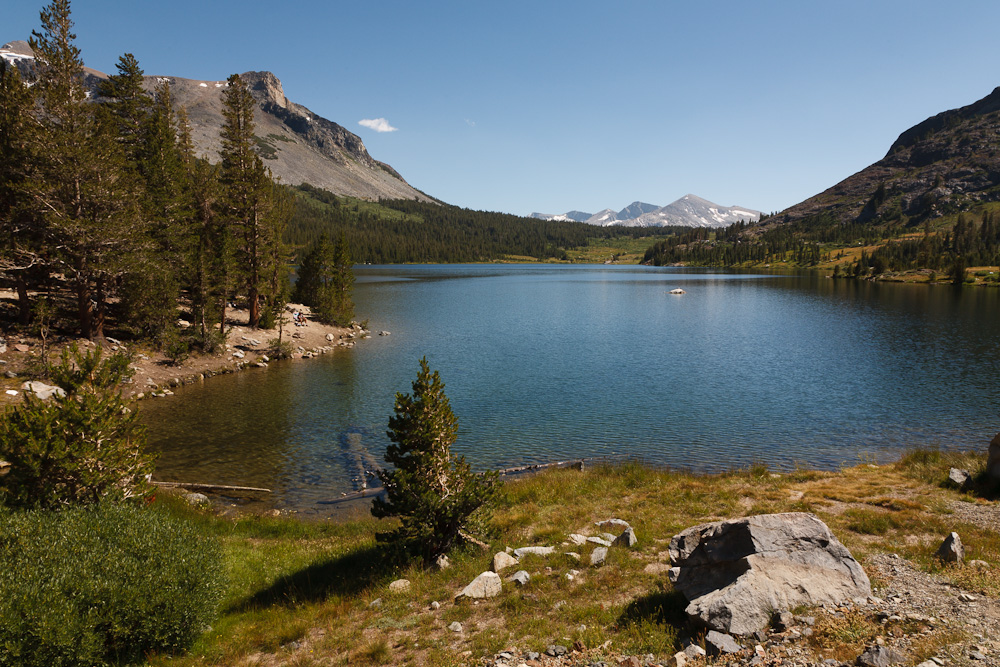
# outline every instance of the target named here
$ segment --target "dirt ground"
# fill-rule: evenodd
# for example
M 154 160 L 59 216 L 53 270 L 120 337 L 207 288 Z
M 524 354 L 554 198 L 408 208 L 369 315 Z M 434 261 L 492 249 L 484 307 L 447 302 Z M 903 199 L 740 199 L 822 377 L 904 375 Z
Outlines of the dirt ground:
M 112 337 L 100 342 L 59 337 L 49 350 L 50 359 L 57 358 L 62 348 L 75 343 L 85 350 L 100 344 L 110 353 L 125 349 L 132 354 L 134 375 L 125 391 L 125 395 L 142 399 L 154 395 L 169 395 L 171 387 L 199 382 L 214 375 L 243 371 L 250 372 L 274 360 L 270 350 L 279 336 L 279 329 L 262 330 L 248 327 L 248 310 L 230 309 L 227 313 L 228 334 L 225 349 L 212 354 L 192 354 L 178 364 L 172 364 L 163 353 L 148 344 L 123 342 Z M 343 348 L 352 348 L 355 340 L 371 334 L 357 325 L 350 329 L 324 325 L 309 319 L 309 308 L 300 304 L 288 304 L 281 340 L 291 346 L 291 359 L 296 360 L 308 359 Z M 31 379 L 32 369 L 38 365 L 42 352 L 42 341 L 39 337 L 0 332 L 7 349 L 0 356 L 0 407 L 21 402 L 25 382 Z M 296 311 L 306 316 L 302 324 L 293 324 L 293 316 Z

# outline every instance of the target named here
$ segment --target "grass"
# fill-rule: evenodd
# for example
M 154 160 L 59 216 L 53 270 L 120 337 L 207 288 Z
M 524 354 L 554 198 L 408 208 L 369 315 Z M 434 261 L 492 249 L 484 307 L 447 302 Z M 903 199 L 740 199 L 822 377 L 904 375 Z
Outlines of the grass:
M 496 513 L 490 553 L 469 549 L 453 553 L 451 568 L 439 572 L 395 565 L 383 558 L 373 535 L 382 527 L 368 517 L 340 524 L 277 518 L 219 519 L 168 500 L 166 510 L 184 515 L 223 542 L 230 581 L 222 616 L 187 656 L 152 656 L 153 665 L 328 664 L 402 664 L 426 666 L 468 664 L 506 649 L 543 651 L 551 643 L 587 647 L 589 662 L 611 653 L 668 656 L 678 649 L 684 628 L 684 599 L 673 591 L 662 570 L 670 537 L 683 529 L 702 522 L 763 512 L 814 511 L 861 561 L 878 552 L 897 553 L 965 588 L 996 597 L 1000 591 L 1000 535 L 962 521 L 948 509 L 954 501 L 982 502 L 981 497 L 945 487 L 948 466 L 961 463 L 978 474 L 979 456 L 917 451 L 890 465 L 865 464 L 835 472 L 800 471 L 774 476 L 762 464 L 720 475 L 696 475 L 629 464 L 573 470 L 552 470 L 506 484 Z M 499 598 L 454 604 L 453 595 L 489 566 L 494 549 L 546 543 L 581 555 L 580 563 L 566 556 L 526 557 L 519 566 L 532 575 L 524 588 L 506 584 Z M 840 618 L 820 616 L 811 645 L 824 656 L 847 660 L 886 628 L 863 616 L 849 613 Z M 633 550 L 613 548 L 603 568 L 588 565 L 593 544 L 561 546 L 568 533 L 598 534 L 594 521 L 620 516 L 632 524 L 641 540 Z M 968 558 L 986 561 L 990 568 L 942 567 L 932 556 L 938 544 L 951 529 L 961 532 Z M 953 637 L 935 632 L 921 637 L 921 652 L 928 655 Z M 387 584 L 401 576 L 412 581 L 408 593 L 390 594 Z M 454 620 L 464 625 L 461 634 L 447 629 Z M 571 582 L 565 575 L 572 568 L 580 572 Z

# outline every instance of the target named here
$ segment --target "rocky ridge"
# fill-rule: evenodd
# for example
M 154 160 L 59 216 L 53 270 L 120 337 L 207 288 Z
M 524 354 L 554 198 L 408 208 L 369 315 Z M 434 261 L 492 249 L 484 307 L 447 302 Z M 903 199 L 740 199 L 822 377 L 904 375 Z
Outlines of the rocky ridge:
M 251 72 L 239 75 L 247 81 L 256 102 L 255 117 L 258 150 L 275 177 L 287 185 L 309 184 L 339 194 L 374 200 L 381 197 L 437 201 L 410 186 L 392 167 L 371 157 L 359 136 L 339 125 L 286 98 L 281 81 L 272 72 Z M 222 93 L 227 85 L 225 80 L 212 81 L 188 79 L 174 76 L 147 76 L 144 83 L 150 92 L 159 83 L 169 83 L 175 108 L 185 108 L 188 114 L 196 153 L 217 163 L 220 146 L 219 131 L 222 125 Z M 36 67 L 30 46 L 25 41 L 13 41 L 0 48 L 0 57 L 18 67 L 28 81 L 34 76 Z M 85 67 L 85 85 L 96 98 L 96 88 L 107 74 Z
M 883 159 L 836 184 L 832 187 L 766 220 L 764 227 L 823 216 L 837 223 L 892 221 L 905 214 L 913 222 L 939 217 L 948 213 L 965 210 L 981 202 L 1000 201 L 1000 87 L 973 104 L 936 115 L 903 132 L 892 145 Z

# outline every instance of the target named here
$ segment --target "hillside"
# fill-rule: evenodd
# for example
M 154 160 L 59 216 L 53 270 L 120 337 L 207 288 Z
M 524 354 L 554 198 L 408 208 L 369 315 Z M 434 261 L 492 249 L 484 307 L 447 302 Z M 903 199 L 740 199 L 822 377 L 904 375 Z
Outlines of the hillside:
M 411 186 L 390 166 L 371 157 L 360 138 L 343 127 L 288 99 L 278 78 L 272 72 L 246 72 L 240 75 L 248 82 L 257 103 L 255 118 L 259 151 L 275 177 L 289 186 L 307 183 L 339 194 L 372 200 L 382 197 L 436 201 Z M 145 81 L 149 91 L 160 82 L 169 82 L 176 108 L 183 107 L 187 110 L 197 153 L 213 162 L 218 161 L 219 131 L 222 125 L 222 94 L 227 81 L 201 81 L 172 76 L 146 76 Z M 28 42 L 16 41 L 0 47 L 0 57 L 16 65 L 30 81 L 34 70 L 34 59 Z M 100 80 L 107 78 L 105 73 L 86 68 L 86 86 L 94 93 Z
M 971 105 L 941 113 L 903 132 L 892 145 L 883 159 L 838 183 L 825 191 L 794 206 L 767 220 L 766 227 L 821 217 L 837 223 L 902 224 L 913 225 L 952 213 L 969 210 L 984 202 L 1000 201 L 1000 87 L 987 96 Z

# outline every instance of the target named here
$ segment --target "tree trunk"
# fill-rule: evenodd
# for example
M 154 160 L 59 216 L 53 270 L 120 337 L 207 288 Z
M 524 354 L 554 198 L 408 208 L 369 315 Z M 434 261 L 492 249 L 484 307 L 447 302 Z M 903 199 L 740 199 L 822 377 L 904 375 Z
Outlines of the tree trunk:
M 76 272 L 76 282 L 78 305 L 78 317 L 80 328 L 81 336 L 88 339 L 92 338 L 92 311 L 89 280 L 85 273 L 85 263 L 83 258 L 78 258 L 74 261 Z
M 97 304 L 96 313 L 93 326 L 93 337 L 100 340 L 104 339 L 104 327 L 106 316 L 107 306 L 105 290 L 106 279 L 104 275 L 100 275 L 96 280 L 96 300 Z
M 28 295 L 27 288 L 27 283 L 22 271 L 16 273 L 16 288 L 18 299 L 19 314 L 18 318 L 20 325 L 29 325 L 31 317 L 31 306 Z

